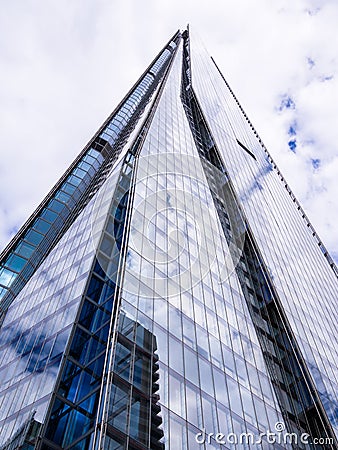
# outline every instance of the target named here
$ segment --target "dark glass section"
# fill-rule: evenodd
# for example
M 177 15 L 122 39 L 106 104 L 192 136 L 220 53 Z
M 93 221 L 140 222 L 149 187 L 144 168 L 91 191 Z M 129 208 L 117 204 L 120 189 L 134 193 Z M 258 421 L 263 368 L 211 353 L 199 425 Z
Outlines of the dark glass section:
M 263 352 L 264 358 L 288 431 L 297 434 L 308 433 L 312 439 L 326 437 L 331 444 L 316 444 L 317 449 L 338 449 L 335 436 L 319 396 L 292 332 L 283 308 L 249 226 L 246 221 L 212 135 L 191 85 L 191 77 L 189 43 L 189 35 L 186 31 L 183 36 L 184 42 L 181 97 L 191 129 L 197 147 L 218 215 L 227 241 L 232 250 L 231 255 L 238 278 Z M 250 153 L 238 140 L 237 142 L 244 150 Z M 236 240 L 235 236 L 244 238 Z M 237 244 L 237 251 L 233 250 Z
M 158 362 L 156 336 L 137 322 L 127 317 L 122 311 L 119 320 L 115 350 L 112 379 L 109 397 L 109 404 L 104 441 L 105 448 L 110 448 L 111 442 L 116 442 L 117 448 L 142 449 L 150 449 L 159 450 L 164 449 L 163 439 L 162 420 L 160 414 L 161 409 L 158 403 L 159 399 L 159 366 Z

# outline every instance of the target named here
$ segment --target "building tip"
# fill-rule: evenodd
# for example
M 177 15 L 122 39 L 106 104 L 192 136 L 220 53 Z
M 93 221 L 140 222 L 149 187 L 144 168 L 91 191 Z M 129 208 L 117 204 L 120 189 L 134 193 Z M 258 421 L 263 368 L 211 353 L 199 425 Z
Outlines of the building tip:
M 184 27 L 180 30 L 179 30 L 182 34 L 185 33 L 189 33 L 189 26 L 190 28 L 189 22 L 184 29 Z

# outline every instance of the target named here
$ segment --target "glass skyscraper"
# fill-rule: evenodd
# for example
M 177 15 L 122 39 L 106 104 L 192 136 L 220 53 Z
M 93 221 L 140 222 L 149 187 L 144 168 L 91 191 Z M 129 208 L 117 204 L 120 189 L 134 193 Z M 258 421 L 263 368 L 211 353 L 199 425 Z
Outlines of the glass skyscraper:
M 337 449 L 338 421 L 337 268 L 298 202 L 213 59 L 195 41 L 189 30 L 175 33 L 82 152 L 1 254 L 0 277 L 0 449 L 78 450 L 157 449 Z

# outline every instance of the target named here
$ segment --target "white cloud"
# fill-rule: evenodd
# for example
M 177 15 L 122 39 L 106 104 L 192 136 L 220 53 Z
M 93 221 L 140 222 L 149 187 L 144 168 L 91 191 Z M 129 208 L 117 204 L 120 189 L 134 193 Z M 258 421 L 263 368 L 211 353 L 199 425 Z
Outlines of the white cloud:
M 2 126 L 0 153 L 0 238 L 1 248 L 8 241 L 10 232 L 22 224 L 171 35 L 188 23 L 202 36 L 208 50 L 214 57 L 295 193 L 303 205 L 319 234 L 332 252 L 338 255 L 338 237 L 334 227 L 338 217 L 338 208 L 333 208 L 338 192 L 336 179 L 338 130 L 337 123 L 338 78 L 337 41 L 338 4 L 334 1 L 301 0 L 297 1 L 239 0 L 199 2 L 190 0 L 185 2 L 145 0 L 140 2 L 114 0 L 60 2 L 28 0 L 9 3 L 0 18 L 2 36 L 6 37 L 0 45 L 1 72 L 0 77 L 0 119 Z M 288 128 L 296 121 L 296 154 L 288 148 Z M 287 93 L 295 103 L 295 109 L 278 112 L 281 99 Z M 311 159 L 321 159 L 318 169 L 312 168 Z

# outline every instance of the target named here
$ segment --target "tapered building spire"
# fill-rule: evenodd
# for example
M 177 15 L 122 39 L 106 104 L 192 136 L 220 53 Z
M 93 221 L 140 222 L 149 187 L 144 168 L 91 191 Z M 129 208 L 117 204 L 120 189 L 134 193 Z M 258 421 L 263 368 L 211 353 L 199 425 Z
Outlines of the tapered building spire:
M 188 29 L 173 36 L 64 175 L 2 253 L 0 275 L 2 319 L 0 331 L 1 360 L 0 371 L 0 449 L 141 449 L 252 448 L 309 448 L 336 449 L 338 428 L 335 329 L 336 324 L 337 268 L 212 58 L 201 49 Z

